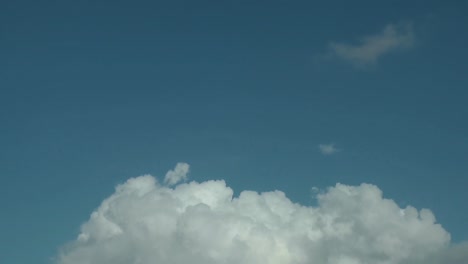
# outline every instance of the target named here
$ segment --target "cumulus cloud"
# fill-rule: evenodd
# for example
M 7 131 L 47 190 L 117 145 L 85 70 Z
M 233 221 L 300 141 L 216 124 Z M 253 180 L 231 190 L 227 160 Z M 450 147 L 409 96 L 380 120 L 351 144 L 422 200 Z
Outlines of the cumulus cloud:
M 334 144 L 319 144 L 319 150 L 322 154 L 327 155 L 331 155 L 339 151 L 340 150 L 336 148 Z
M 164 179 L 164 183 L 165 183 L 171 186 L 176 184 L 182 181 L 186 181 L 187 179 L 187 175 L 189 171 L 189 164 L 185 163 L 177 163 L 176 167 L 174 169 L 167 172 Z
M 380 57 L 394 50 L 412 47 L 415 39 L 411 24 L 397 24 L 399 25 L 389 24 L 383 30 L 383 31 L 375 35 L 368 36 L 361 38 L 358 44 L 349 44 L 333 42 L 329 44 L 329 47 L 335 56 L 351 63 L 356 66 L 365 66 L 375 64 Z
M 358 263 L 389 264 L 456 263 L 464 263 L 468 258 L 461 248 L 450 247 L 450 235 L 437 223 L 433 214 L 427 209 L 418 210 L 410 206 L 401 209 L 394 201 L 384 198 L 379 188 L 369 184 L 354 186 L 339 184 L 317 194 L 317 206 L 306 206 L 291 202 L 282 191 L 263 192 L 244 191 L 237 197 L 233 197 L 233 190 L 222 180 L 184 183 L 171 187 L 159 184 L 154 176 L 146 175 L 130 179 L 116 188 L 115 192 L 102 203 L 82 226 L 77 239 L 64 247 L 57 258 L 57 264 L 152 264 L 156 263 L 173 264 L 240 264 L 354 264 Z

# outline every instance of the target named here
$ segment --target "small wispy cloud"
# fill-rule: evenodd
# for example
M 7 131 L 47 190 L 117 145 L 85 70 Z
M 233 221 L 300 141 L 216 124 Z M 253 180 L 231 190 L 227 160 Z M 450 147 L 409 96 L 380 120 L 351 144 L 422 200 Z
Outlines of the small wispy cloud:
M 341 151 L 334 146 L 333 142 L 332 144 L 319 144 L 319 146 L 318 147 L 320 152 L 324 155 L 331 155 L 335 153 Z
M 350 44 L 334 42 L 329 43 L 329 47 L 333 55 L 339 58 L 349 62 L 358 67 L 363 67 L 375 64 L 381 56 L 398 49 L 403 49 L 412 47 L 415 39 L 411 23 L 401 23 L 399 24 L 390 24 L 384 27 L 384 29 L 379 33 L 361 38 L 358 44 Z
M 174 169 L 167 172 L 164 179 L 164 183 L 170 186 L 176 185 L 178 183 L 182 181 L 186 181 L 187 179 L 187 175 L 189 172 L 189 168 L 190 168 L 189 164 L 185 163 L 177 163 L 176 167 Z

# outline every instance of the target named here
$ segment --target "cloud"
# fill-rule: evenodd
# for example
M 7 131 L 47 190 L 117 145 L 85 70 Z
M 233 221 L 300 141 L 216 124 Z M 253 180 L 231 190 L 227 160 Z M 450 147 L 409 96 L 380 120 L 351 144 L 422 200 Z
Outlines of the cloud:
M 354 65 L 359 67 L 371 65 L 376 63 L 380 57 L 394 50 L 408 48 L 412 46 L 415 39 L 411 24 L 399 24 L 398 25 L 390 24 L 385 27 L 382 32 L 378 33 L 378 34 L 361 38 L 358 44 L 348 44 L 333 42 L 328 45 L 333 55 L 351 63 Z
M 453 245 L 445 250 L 441 250 L 437 251 L 432 254 L 430 254 L 424 258 L 424 262 L 418 262 L 417 264 L 423 263 L 426 264 L 457 264 L 468 263 L 468 242 L 463 242 L 457 245 Z M 402 264 L 414 264 L 410 261 L 407 261 Z
M 319 150 L 322 154 L 327 155 L 331 155 L 339 151 L 341 151 L 340 150 L 336 148 L 334 144 L 319 144 Z
M 176 167 L 174 169 L 167 172 L 164 179 L 164 183 L 168 184 L 168 185 L 172 186 L 182 181 L 186 181 L 187 179 L 187 175 L 189 171 L 189 167 L 191 167 L 186 163 L 177 163 Z
M 464 245 L 459 248 L 450 245 L 450 235 L 437 223 L 433 214 L 427 209 L 418 210 L 410 206 L 401 209 L 393 200 L 384 198 L 378 186 L 367 184 L 352 186 L 337 184 L 317 194 L 317 206 L 306 206 L 291 202 L 282 191 L 263 192 L 244 191 L 237 197 L 233 197 L 233 190 L 223 181 L 189 182 L 170 187 L 159 184 L 154 176 L 146 175 L 130 179 L 116 188 L 115 193 L 103 201 L 83 225 L 76 240 L 63 247 L 57 258 L 57 264 L 151 264 L 155 263 L 176 264 L 259 264 L 349 264 L 362 263 L 385 264 L 418 264 L 467 263 L 468 257 Z

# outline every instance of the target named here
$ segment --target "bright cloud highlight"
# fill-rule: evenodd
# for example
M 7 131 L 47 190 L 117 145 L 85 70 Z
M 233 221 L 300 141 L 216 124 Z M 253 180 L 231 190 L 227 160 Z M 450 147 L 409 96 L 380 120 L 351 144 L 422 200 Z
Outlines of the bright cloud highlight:
M 314 207 L 301 205 L 290 201 L 282 191 L 259 193 L 252 191 L 242 191 L 238 197 L 233 197 L 233 191 L 223 180 L 184 183 L 171 187 L 159 183 L 153 176 L 146 175 L 130 179 L 117 187 L 114 193 L 106 199 L 91 215 L 90 219 L 82 225 L 78 238 L 63 248 L 57 259 L 58 264 L 150 264 L 158 263 L 171 264 L 259 264 L 350 264 L 361 263 L 384 264 L 435 263 L 436 259 L 448 260 L 449 250 L 460 253 L 459 258 L 467 260 L 466 255 L 450 247 L 450 235 L 437 223 L 433 214 L 427 209 L 418 210 L 410 206 L 401 209 L 393 200 L 383 198 L 380 188 L 369 184 L 354 186 L 339 184 L 317 194 L 318 205 Z M 178 175 L 186 175 L 189 165 L 177 165 L 173 172 Z

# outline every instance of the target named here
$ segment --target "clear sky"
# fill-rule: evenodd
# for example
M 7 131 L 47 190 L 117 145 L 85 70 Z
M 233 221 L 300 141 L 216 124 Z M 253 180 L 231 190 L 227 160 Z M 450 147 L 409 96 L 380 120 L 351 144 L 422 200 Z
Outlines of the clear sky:
M 237 196 L 241 190 L 267 191 L 280 189 L 294 202 L 312 206 L 312 187 L 323 189 L 339 182 L 347 185 L 374 184 L 401 207 L 429 208 L 456 243 L 468 240 L 468 191 L 468 50 L 468 1 L 302 1 L 38 1 L 19 0 L 0 2 L 0 196 L 0 263 L 46 263 L 57 254 L 58 248 L 78 235 L 80 226 L 118 184 L 129 178 L 148 173 L 161 178 L 180 161 L 190 164 L 190 178 L 200 182 L 212 179 L 224 179 Z

